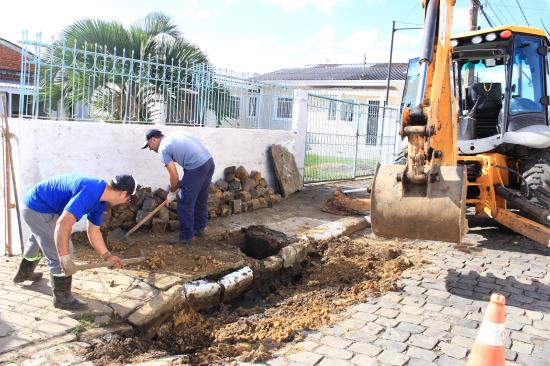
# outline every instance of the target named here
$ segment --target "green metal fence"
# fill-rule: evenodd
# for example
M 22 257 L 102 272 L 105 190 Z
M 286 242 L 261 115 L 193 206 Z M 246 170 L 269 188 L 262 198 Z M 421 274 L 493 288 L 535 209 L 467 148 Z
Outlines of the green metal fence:
M 354 178 L 373 174 L 378 162 L 389 163 L 394 160 L 396 139 L 398 131 L 398 109 L 374 104 L 362 104 L 351 101 L 310 94 L 308 100 L 308 114 L 304 176 L 305 183 Z

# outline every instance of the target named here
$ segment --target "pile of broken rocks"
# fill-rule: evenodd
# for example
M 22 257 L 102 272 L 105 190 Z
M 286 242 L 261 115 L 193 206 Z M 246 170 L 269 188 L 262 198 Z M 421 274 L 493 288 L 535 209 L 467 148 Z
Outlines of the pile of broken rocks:
M 224 169 L 224 178 L 210 184 L 210 191 L 208 199 L 208 218 L 223 217 L 273 206 L 281 201 L 281 195 L 277 193 L 257 171 L 248 172 L 243 166 L 232 166 Z M 103 217 L 102 231 L 109 232 L 117 228 L 128 230 L 145 217 L 166 199 L 167 191 L 159 188 L 153 192 L 151 188 L 138 186 L 136 194 L 132 196 L 129 203 L 107 208 Z M 177 214 L 177 202 L 172 202 L 166 207 L 161 208 L 156 215 L 142 226 L 155 234 L 162 234 L 168 231 L 179 231 L 179 222 Z
M 208 201 L 208 214 L 210 218 L 220 217 L 256 210 L 262 208 L 270 207 L 281 202 L 281 195 L 276 193 L 274 189 L 268 185 L 266 179 L 262 177 L 260 172 L 256 171 L 249 172 L 242 166 L 237 167 L 232 166 L 224 169 L 224 178 L 217 181 L 211 185 Z
M 108 232 L 120 227 L 124 230 L 130 229 L 145 217 L 166 199 L 167 195 L 167 191 L 163 189 L 158 189 L 152 192 L 151 188 L 138 186 L 135 195 L 132 196 L 129 203 L 112 207 L 108 207 L 105 212 L 103 218 L 102 230 Z M 168 230 L 175 231 L 179 231 L 179 222 L 177 213 L 176 202 L 172 202 L 166 207 L 162 207 L 156 215 L 150 220 L 144 223 L 142 227 L 151 229 L 152 233 L 161 234 Z

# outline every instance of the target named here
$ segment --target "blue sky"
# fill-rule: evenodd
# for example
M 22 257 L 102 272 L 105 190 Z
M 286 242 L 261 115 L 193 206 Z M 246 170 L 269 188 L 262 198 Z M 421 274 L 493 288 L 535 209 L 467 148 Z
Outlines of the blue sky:
M 0 25 L 0 37 L 16 42 L 22 39 L 21 32 L 26 29 L 33 38 L 36 32 L 42 32 L 44 41 L 48 42 L 66 26 L 78 19 L 87 18 L 114 19 L 128 25 L 152 11 L 162 11 L 171 16 L 179 26 L 186 39 L 196 44 L 205 52 L 216 67 L 239 71 L 264 73 L 282 68 L 319 63 L 362 63 L 364 58 L 369 62 L 388 62 L 392 20 L 398 21 L 398 27 L 411 27 L 422 24 L 423 13 L 420 0 L 180 0 L 121 0 L 71 1 L 53 0 L 45 1 L 27 0 L 20 3 L 11 1 L 3 4 L 3 13 L 15 15 L 4 20 Z M 481 0 L 491 21 L 499 25 L 513 23 L 526 25 L 515 0 Z M 420 31 L 403 30 L 396 32 L 394 50 L 394 62 L 405 62 L 416 55 L 420 45 Z M 532 26 L 541 27 L 541 19 L 550 19 L 550 0 L 518 0 Z M 469 0 L 457 0 L 456 4 L 453 31 L 459 32 L 467 29 Z M 479 24 L 484 27 L 488 24 L 480 14 Z

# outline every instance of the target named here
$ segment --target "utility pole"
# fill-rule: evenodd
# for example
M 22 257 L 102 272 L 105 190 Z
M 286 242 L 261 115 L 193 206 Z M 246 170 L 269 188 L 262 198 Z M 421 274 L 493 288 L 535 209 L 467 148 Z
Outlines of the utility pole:
M 479 5 L 478 0 L 470 0 L 470 26 L 469 31 L 473 31 L 477 30 L 478 22 L 478 15 Z

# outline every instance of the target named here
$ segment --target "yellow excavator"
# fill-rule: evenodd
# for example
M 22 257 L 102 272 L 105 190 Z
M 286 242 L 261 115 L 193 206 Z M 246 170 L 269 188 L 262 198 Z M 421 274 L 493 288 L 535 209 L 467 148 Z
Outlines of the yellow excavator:
M 475 214 L 488 216 L 505 226 L 545 246 L 550 246 L 550 175 L 549 76 L 550 62 L 548 54 L 549 38 L 543 30 L 520 26 L 501 26 L 450 37 L 455 0 L 423 0 L 425 18 L 421 56 L 410 61 L 405 86 L 400 132 L 406 144 L 402 164 L 378 165 L 373 184 L 371 196 L 371 220 L 374 233 L 381 236 L 454 242 L 461 242 L 468 229 L 465 213 L 468 207 L 475 207 Z

